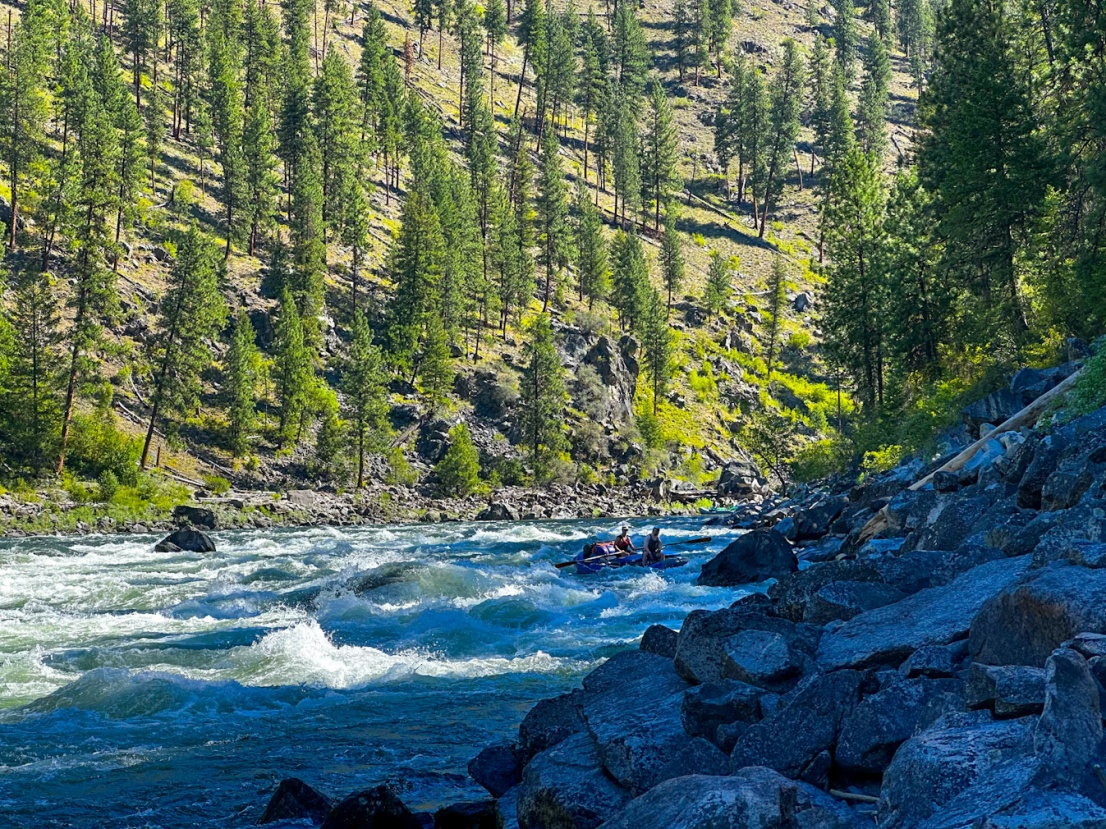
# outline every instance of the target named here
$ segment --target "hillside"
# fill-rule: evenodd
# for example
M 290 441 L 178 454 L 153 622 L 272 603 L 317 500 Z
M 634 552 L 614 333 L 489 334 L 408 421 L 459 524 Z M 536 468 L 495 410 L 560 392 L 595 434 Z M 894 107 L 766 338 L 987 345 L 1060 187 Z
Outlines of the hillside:
M 713 146 L 714 118 L 728 91 L 732 56 L 745 55 L 765 79 L 778 72 L 783 40 L 792 37 L 809 57 L 816 34 L 833 35 L 833 11 L 824 7 L 811 27 L 808 12 L 792 3 L 743 4 L 733 13 L 723 69 L 704 67 L 696 85 L 691 72 L 679 82 L 672 6 L 648 2 L 638 11 L 647 49 L 649 82 L 659 81 L 675 115 L 678 146 L 673 202 L 687 273 L 672 310 L 671 376 L 653 420 L 637 330 L 608 358 L 598 354 L 624 336 L 615 310 L 602 301 L 590 311 L 576 296 L 571 264 L 551 305 L 556 343 L 567 373 L 566 453 L 549 474 L 558 480 L 622 484 L 660 474 L 698 488 L 734 458 L 748 457 L 774 478 L 785 474 L 779 460 L 801 443 L 829 437 L 852 405 L 847 394 L 827 384 L 810 297 L 817 289 L 818 217 L 814 187 L 820 182 L 821 158 L 811 178 L 811 92 L 801 90 L 802 125 L 763 239 L 757 236 L 751 203 L 734 198 L 736 171 L 725 182 Z M 202 367 L 199 406 L 163 413 L 153 432 L 150 461 L 180 482 L 212 488 L 271 489 L 323 486 L 341 490 L 353 483 L 348 448 L 317 461 L 317 432 L 327 419 L 316 405 L 291 447 L 275 435 L 282 404 L 272 379 L 279 308 L 270 283 L 274 246 L 290 241 L 289 194 L 281 185 L 273 235 L 250 256 L 241 237 L 233 242 L 220 289 L 228 307 L 227 323 L 207 344 L 213 362 Z M 95 378 L 107 379 L 116 429 L 139 440 L 149 420 L 161 307 L 181 230 L 194 220 L 222 249 L 227 231 L 222 200 L 223 160 L 210 127 L 186 125 L 175 139 L 173 111 L 165 109 L 158 153 L 149 176 L 135 185 L 130 226 L 123 226 L 113 262 L 119 314 L 105 314 L 106 339 L 97 344 L 75 400 L 87 433 L 105 394 Z M 500 336 L 487 324 L 479 359 L 474 361 L 470 330 L 453 334 L 451 368 L 457 377 L 445 399 L 430 404 L 424 391 L 397 375 L 389 384 L 390 431 L 371 466 L 375 477 L 401 483 L 425 478 L 444 447 L 442 423 L 467 422 L 483 457 L 482 477 L 516 484 L 528 480 L 529 466 L 518 429 L 515 397 L 526 359 L 527 328 L 518 321 L 540 311 L 543 273 L 539 263 L 535 294 Z M 454 32 L 431 27 L 420 50 L 414 9 L 391 2 L 378 5 L 391 55 L 428 111 L 439 116 L 452 164 L 462 163 L 463 131 L 459 122 L 460 44 Z M 366 171 L 367 222 L 359 285 L 378 344 L 383 342 L 395 286 L 387 258 L 400 229 L 411 172 L 403 163 L 395 189 L 388 182 L 378 153 Z M 337 389 L 351 336 L 352 251 L 330 232 L 325 253 L 325 307 L 313 374 Z M 260 419 L 244 453 L 228 447 L 225 387 L 231 324 L 241 310 L 249 313 L 263 361 L 254 393 Z M 525 48 L 516 43 L 521 9 L 515 9 L 509 34 L 481 64 L 490 66 L 499 175 L 508 170 L 512 119 L 517 96 L 524 114 L 538 102 L 531 69 L 519 95 Z M 182 10 L 172 7 L 169 20 L 151 20 L 150 51 L 138 72 L 148 133 L 152 99 L 162 105 L 176 96 Z M 351 69 L 360 63 L 366 6 L 331 8 L 300 9 L 311 20 L 310 69 L 314 84 L 324 47 L 348 58 Z M 895 53 L 890 85 L 888 165 L 909 145 L 914 91 L 903 57 Z M 585 120 L 570 101 L 557 129 L 561 163 L 570 195 L 583 173 Z M 21 249 L 10 253 L 13 275 L 28 267 L 43 224 L 44 194 L 26 187 L 49 181 L 37 177 L 24 186 Z M 779 358 L 769 385 L 764 359 L 771 320 L 768 279 L 775 259 L 786 260 L 786 300 L 778 319 Z M 55 250 L 56 302 L 67 302 L 56 356 L 62 364 L 74 320 L 71 242 Z M 720 314 L 711 315 L 702 302 L 713 250 L 731 264 L 733 295 Z M 143 11 L 139 2 L 108 15 L 124 82 L 134 77 L 133 33 L 127 23 Z M 63 132 L 56 114 L 60 99 L 42 92 L 56 116 L 46 119 L 36 158 L 47 167 L 61 158 Z M 641 229 L 651 283 L 662 290 L 659 237 L 649 204 L 643 204 Z M 611 180 L 597 196 L 609 242 L 617 231 Z M 95 479 L 106 469 L 123 480 L 134 476 L 91 457 L 71 469 Z M 588 187 L 595 188 L 595 123 L 592 117 Z M 213 95 L 214 82 L 200 75 L 199 107 Z M 541 161 L 529 127 L 523 137 L 535 168 Z M 33 481 L 33 470 L 12 467 L 11 481 Z M 57 452 L 57 420 L 42 441 Z M 136 450 L 119 447 L 128 464 Z M 340 429 L 350 420 L 344 407 Z

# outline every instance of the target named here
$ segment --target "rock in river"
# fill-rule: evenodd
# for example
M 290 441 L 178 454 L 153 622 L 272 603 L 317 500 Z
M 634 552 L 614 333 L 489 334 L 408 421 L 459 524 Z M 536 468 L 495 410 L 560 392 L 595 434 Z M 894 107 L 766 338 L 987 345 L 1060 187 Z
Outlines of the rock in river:
M 331 804 L 328 798 L 303 781 L 297 778 L 287 778 L 281 781 L 269 802 L 258 823 L 265 824 L 278 821 L 309 820 L 313 823 L 322 823 L 331 809 Z
M 177 552 L 181 551 L 198 552 L 216 552 L 216 547 L 212 539 L 205 532 L 183 529 L 171 533 L 155 545 L 155 552 Z
M 760 582 L 770 578 L 780 578 L 798 570 L 798 562 L 791 546 L 783 535 L 774 530 L 754 530 L 738 538 L 714 558 L 704 564 L 698 580 L 699 585 L 726 587 Z

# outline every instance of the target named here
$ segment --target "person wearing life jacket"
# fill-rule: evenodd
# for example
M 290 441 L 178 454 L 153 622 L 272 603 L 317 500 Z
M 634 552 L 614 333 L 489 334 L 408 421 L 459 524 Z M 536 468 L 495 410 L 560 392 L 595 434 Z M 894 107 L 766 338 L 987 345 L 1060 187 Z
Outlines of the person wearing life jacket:
M 660 527 L 654 527 L 651 532 L 646 538 L 643 547 L 642 565 L 649 566 L 663 561 L 665 557 L 663 551 L 663 547 L 660 537 Z
M 616 549 L 620 552 L 627 554 L 636 552 L 636 549 L 629 535 L 629 530 L 628 526 L 623 525 L 618 536 L 613 543 Z

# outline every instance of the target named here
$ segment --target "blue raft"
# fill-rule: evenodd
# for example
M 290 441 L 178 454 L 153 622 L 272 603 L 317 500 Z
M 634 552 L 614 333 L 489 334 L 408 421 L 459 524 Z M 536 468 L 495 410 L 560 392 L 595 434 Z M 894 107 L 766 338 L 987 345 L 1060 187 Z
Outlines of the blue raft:
M 686 558 L 678 556 L 666 556 L 662 561 L 647 565 L 642 565 L 642 554 L 638 553 L 598 560 L 588 560 L 583 549 L 575 557 L 575 570 L 578 575 L 593 575 L 608 569 L 616 569 L 628 566 L 645 567 L 654 570 L 665 570 L 683 566 L 689 562 Z

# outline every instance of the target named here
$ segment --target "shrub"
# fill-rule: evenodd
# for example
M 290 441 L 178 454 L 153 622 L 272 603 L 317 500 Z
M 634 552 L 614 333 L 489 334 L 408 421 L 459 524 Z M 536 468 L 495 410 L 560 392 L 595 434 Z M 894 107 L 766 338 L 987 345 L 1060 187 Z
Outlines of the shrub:
M 442 492 L 448 495 L 464 497 L 480 489 L 480 467 L 478 454 L 467 426 L 462 423 L 450 430 L 450 446 L 443 457 L 434 468 L 438 485 Z
M 401 448 L 396 447 L 389 450 L 386 455 L 389 466 L 389 470 L 385 478 L 387 484 L 409 486 L 417 482 L 419 476 L 407 460 Z
M 499 456 L 488 460 L 485 466 L 488 470 L 488 479 L 495 479 L 504 486 L 523 486 L 528 484 L 529 480 L 524 465 L 516 458 L 505 456 Z
M 572 386 L 573 403 L 592 420 L 600 420 L 605 413 L 606 389 L 596 369 L 591 365 L 583 364 L 576 371 Z
M 205 487 L 213 494 L 217 496 L 226 494 L 231 488 L 230 482 L 225 478 L 220 476 L 208 475 L 203 478 Z
M 96 479 L 105 471 L 111 471 L 119 483 L 131 485 L 137 478 L 137 465 L 141 452 L 141 442 L 116 428 L 116 419 L 111 409 L 111 399 L 109 391 L 103 395 L 94 412 L 90 414 L 78 414 L 73 417 L 72 436 L 67 463 L 70 469 Z
M 582 309 L 576 313 L 576 324 L 585 335 L 593 337 L 608 331 L 610 327 L 610 316 L 593 310 Z
M 119 488 L 119 481 L 116 475 L 110 470 L 104 470 L 100 475 L 98 479 L 99 500 L 102 502 L 110 502 L 115 496 Z
M 876 450 L 865 452 L 861 463 L 863 474 L 868 475 L 887 471 L 895 467 L 905 454 L 903 446 L 898 445 L 888 445 Z
M 1082 374 L 1075 384 L 1069 397 L 1071 414 L 1077 416 L 1090 413 L 1106 405 L 1106 344 L 1103 344 L 1095 355 L 1085 363 Z
M 662 447 L 664 443 L 663 432 L 660 422 L 657 417 L 650 411 L 646 410 L 638 414 L 636 420 L 638 430 L 647 448 L 654 449 L 658 449 Z

